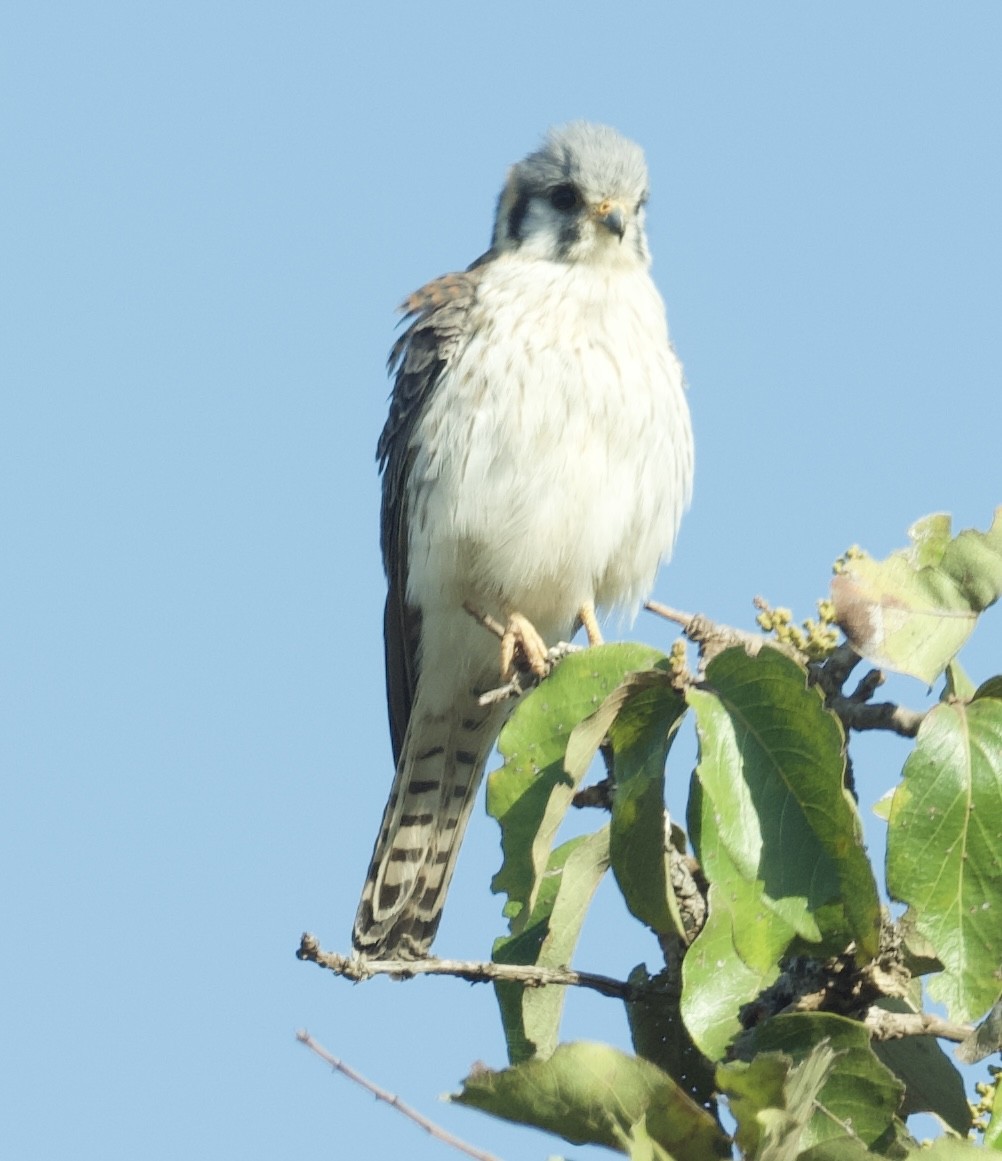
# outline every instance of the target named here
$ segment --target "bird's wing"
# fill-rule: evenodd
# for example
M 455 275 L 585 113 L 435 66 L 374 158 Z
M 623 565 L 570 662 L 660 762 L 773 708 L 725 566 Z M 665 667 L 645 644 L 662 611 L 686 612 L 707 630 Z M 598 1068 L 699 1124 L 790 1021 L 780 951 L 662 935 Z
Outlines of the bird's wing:
M 398 762 L 415 698 L 419 673 L 420 609 L 407 602 L 408 506 L 408 479 L 416 453 L 411 441 L 417 424 L 461 340 L 465 320 L 476 293 L 479 262 L 467 272 L 445 275 L 412 294 L 403 304 L 404 315 L 413 320 L 391 349 L 389 367 L 396 372 L 389 414 L 378 444 L 377 455 L 383 474 L 381 545 L 388 586 L 384 617 L 387 704 L 394 760 Z

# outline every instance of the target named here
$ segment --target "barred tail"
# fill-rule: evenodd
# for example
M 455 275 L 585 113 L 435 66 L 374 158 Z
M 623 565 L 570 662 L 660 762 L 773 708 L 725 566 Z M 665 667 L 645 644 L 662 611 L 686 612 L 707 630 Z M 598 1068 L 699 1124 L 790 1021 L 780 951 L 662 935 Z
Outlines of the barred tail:
M 447 714 L 430 714 L 422 710 L 419 700 L 413 711 L 354 924 L 353 943 L 359 954 L 371 959 L 424 958 L 435 936 L 460 845 L 487 759 L 504 714 L 478 706 L 474 699 L 452 708 Z

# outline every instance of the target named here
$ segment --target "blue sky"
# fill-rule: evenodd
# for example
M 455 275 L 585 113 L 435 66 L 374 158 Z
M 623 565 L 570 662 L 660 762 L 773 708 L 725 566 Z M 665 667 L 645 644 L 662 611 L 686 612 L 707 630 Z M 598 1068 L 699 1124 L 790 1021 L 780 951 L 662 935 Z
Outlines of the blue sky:
M 0 1023 L 9 1070 L 0 1105 L 9 1156 L 266 1158 L 310 1148 L 332 1157 L 446 1157 L 445 1149 L 327 1071 L 292 1040 L 299 1026 L 401 1097 L 503 1157 L 546 1157 L 556 1143 L 435 1102 L 477 1061 L 504 1063 L 492 994 L 444 980 L 352 987 L 292 958 L 303 928 L 343 950 L 391 773 L 383 691 L 375 449 L 388 389 L 383 370 L 399 300 L 432 276 L 464 266 L 486 248 L 495 198 L 508 165 L 536 145 L 547 125 L 580 117 L 610 122 L 646 147 L 652 178 L 649 230 L 656 274 L 689 383 L 697 446 L 696 498 L 657 597 L 747 627 L 755 593 L 809 615 L 835 556 L 854 541 L 881 555 L 904 543 L 907 525 L 932 510 L 984 529 L 1001 498 L 1000 421 L 1002 10 L 996 3 L 692 4 L 404 5 L 108 3 L 9 6 L 0 26 L 0 124 L 3 130 L 0 438 L 2 761 Z M 487 883 L 499 860 L 496 830 L 477 808 L 437 945 L 440 954 L 483 958 L 503 924 Z M 609 890 L 585 931 L 577 966 L 621 976 L 657 948 L 623 919 Z M 608 1000 L 571 996 L 566 1035 L 626 1042 L 625 1020 Z M 867 739 L 857 776 L 865 806 L 894 782 L 905 748 Z M 999 669 L 997 609 L 964 657 L 977 680 Z M 662 625 L 646 617 L 634 634 L 667 645 Z M 682 749 L 672 776 L 684 788 L 691 765 Z M 925 690 L 895 685 L 916 706 Z

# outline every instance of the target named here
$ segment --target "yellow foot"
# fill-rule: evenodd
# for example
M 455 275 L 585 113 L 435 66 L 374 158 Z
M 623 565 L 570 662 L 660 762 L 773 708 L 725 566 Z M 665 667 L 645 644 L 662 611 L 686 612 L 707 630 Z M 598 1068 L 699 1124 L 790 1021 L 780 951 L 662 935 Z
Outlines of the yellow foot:
M 512 613 L 501 637 L 501 676 L 503 681 L 510 682 L 515 675 L 517 670 L 530 671 L 541 679 L 549 673 L 550 665 L 546 644 L 532 623 L 521 614 Z
M 603 638 L 596 617 L 594 605 L 589 601 L 580 608 L 578 615 L 581 624 L 585 629 L 590 646 L 603 644 Z

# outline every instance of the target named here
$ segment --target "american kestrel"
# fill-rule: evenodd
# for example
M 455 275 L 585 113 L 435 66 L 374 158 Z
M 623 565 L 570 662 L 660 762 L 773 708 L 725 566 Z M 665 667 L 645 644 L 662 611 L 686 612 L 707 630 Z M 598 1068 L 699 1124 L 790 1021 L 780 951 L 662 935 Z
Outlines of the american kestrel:
M 396 773 L 356 917 L 353 946 L 367 958 L 417 958 L 426 954 L 436 932 L 465 826 L 491 749 L 508 712 L 506 705 L 480 705 L 478 696 L 499 685 L 499 643 L 467 610 L 473 608 L 507 626 L 503 652 L 509 669 L 513 648 L 537 667 L 545 643 L 566 640 L 583 624 L 592 643 L 600 640 L 594 610 L 617 607 L 634 613 L 650 590 L 660 561 L 669 555 L 692 490 L 693 442 L 681 366 L 671 346 L 662 301 L 651 279 L 644 220 L 649 180 L 642 149 L 603 125 L 576 123 L 550 131 L 542 147 L 511 168 L 498 202 L 491 248 L 466 271 L 440 277 L 412 295 L 402 307 L 411 324 L 390 353 L 395 382 L 389 414 L 377 448 L 383 477 L 381 544 L 388 585 L 384 624 L 387 695 Z

